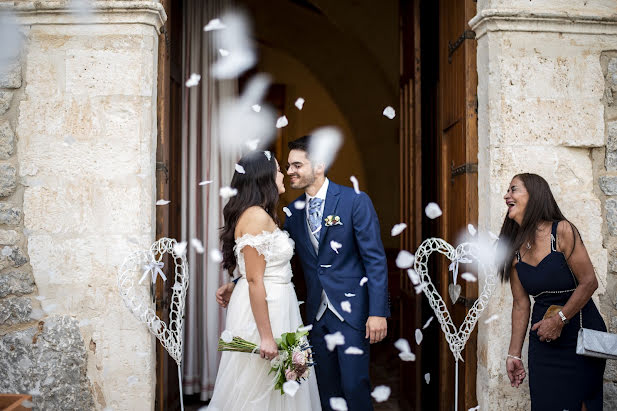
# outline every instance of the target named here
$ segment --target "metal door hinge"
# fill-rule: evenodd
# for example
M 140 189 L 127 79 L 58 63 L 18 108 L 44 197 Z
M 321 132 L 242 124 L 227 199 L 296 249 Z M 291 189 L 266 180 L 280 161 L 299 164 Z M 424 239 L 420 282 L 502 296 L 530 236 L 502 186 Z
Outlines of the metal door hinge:
M 169 170 L 165 162 L 157 162 L 156 165 L 156 170 L 159 171 L 163 171 L 165 175 L 165 183 L 167 183 L 169 178 Z
M 454 178 L 460 175 L 461 175 L 469 173 L 477 173 L 478 169 L 478 163 L 466 163 L 461 165 L 457 167 L 454 166 L 454 161 L 452 161 L 451 170 L 451 183 L 454 184 Z
M 458 38 L 454 43 L 453 43 L 449 41 L 448 44 L 448 62 L 451 63 L 451 57 L 456 50 L 465 40 L 470 39 L 470 40 L 475 39 L 476 36 L 474 31 L 470 30 L 465 30 Z

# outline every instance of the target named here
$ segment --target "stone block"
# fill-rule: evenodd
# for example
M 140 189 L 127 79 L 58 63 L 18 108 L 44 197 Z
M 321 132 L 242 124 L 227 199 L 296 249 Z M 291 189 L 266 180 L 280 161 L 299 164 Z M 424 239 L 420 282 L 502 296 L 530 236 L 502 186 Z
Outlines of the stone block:
M 19 238 L 19 235 L 17 231 L 13 230 L 0 230 L 0 245 L 14 245 L 18 242 Z
M 30 392 L 33 396 L 34 409 L 47 410 L 94 410 L 95 406 L 87 375 L 87 355 L 85 345 L 80 333 L 77 320 L 68 316 L 52 316 L 30 328 L 9 333 L 0 337 L 0 376 L 0 392 Z
M 0 159 L 7 159 L 11 157 L 14 153 L 15 147 L 15 136 L 13 131 L 8 121 L 0 122 Z
M 604 382 L 604 410 L 617 410 L 617 383 L 613 382 Z
M 10 107 L 11 101 L 12 101 L 13 93 L 12 91 L 0 91 L 0 115 L 2 115 L 6 113 Z
M 606 218 L 608 225 L 609 234 L 612 236 L 617 236 L 617 199 L 612 198 L 607 200 L 605 204 L 606 212 Z
M 30 298 L 26 297 L 9 297 L 0 300 L 0 325 L 11 325 L 21 323 L 26 323 L 30 321 L 30 314 L 32 311 L 32 306 Z M 1 372 L 0 370 L 0 375 L 5 375 Z M 0 388 L 0 392 L 7 392 L 1 390 Z
M 608 65 L 607 78 L 609 85 L 617 88 L 617 57 L 616 59 L 615 57 L 610 59 Z
M 7 61 L 0 61 L 0 88 L 10 88 L 15 89 L 20 88 L 22 83 L 21 66 L 19 61 L 5 62 Z
M 25 264 L 29 261 L 27 256 L 22 250 L 20 247 L 13 247 L 11 253 L 8 257 L 9 261 L 11 261 L 12 265 L 17 268 Z
M 0 203 L 0 224 L 5 225 L 17 225 L 21 223 L 22 217 L 22 211 L 18 208 L 5 203 Z
M 15 167 L 9 164 L 0 164 L 0 197 L 6 197 L 12 195 L 15 191 L 17 183 L 16 182 L 16 171 Z
M 10 271 L 0 275 L 0 298 L 4 298 L 8 295 L 25 295 L 34 292 L 35 288 L 34 278 L 30 272 Z
M 603 176 L 601 177 L 600 177 L 598 182 L 600 187 L 604 193 L 604 194 L 609 195 L 617 195 L 617 176 Z
M 612 382 L 617 382 L 617 360 L 607 360 L 606 365 L 605 373 L 604 376 L 605 380 L 614 381 Z

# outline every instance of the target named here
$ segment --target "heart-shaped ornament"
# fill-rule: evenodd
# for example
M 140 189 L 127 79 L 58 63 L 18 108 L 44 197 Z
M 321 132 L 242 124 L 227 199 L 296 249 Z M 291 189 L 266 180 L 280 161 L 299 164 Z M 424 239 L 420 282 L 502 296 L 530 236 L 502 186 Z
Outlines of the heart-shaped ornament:
M 421 289 L 427 297 L 444 334 L 455 359 L 463 361 L 461 353 L 482 312 L 486 307 L 497 282 L 497 271 L 494 263 L 489 261 L 485 258 L 479 258 L 484 248 L 476 243 L 462 243 L 456 249 L 443 239 L 437 238 L 425 239 L 416 251 L 414 268 L 421 280 L 421 284 L 426 285 Z M 479 273 L 485 280 L 482 292 L 469 311 L 459 329 L 455 327 L 451 316 L 443 299 L 436 289 L 429 275 L 427 267 L 428 258 L 434 252 L 438 252 L 444 255 L 454 263 L 462 262 L 477 261 Z M 449 284 L 448 291 L 453 303 L 460 297 L 461 285 Z
M 156 336 L 173 359 L 180 365 L 182 360 L 183 338 L 183 322 L 185 307 L 185 301 L 188 284 L 188 267 L 184 253 L 179 255 L 174 247 L 177 243 L 175 239 L 162 238 L 157 241 L 146 251 L 137 251 L 127 256 L 119 270 L 117 281 L 121 297 L 129 310 L 142 322 L 146 325 L 152 334 Z M 156 315 L 149 297 L 149 287 L 140 285 L 144 279 L 150 277 L 152 283 L 156 285 L 156 279 L 159 274 L 164 279 L 162 259 L 165 253 L 169 253 L 173 257 L 175 268 L 173 291 L 169 314 L 169 326 Z

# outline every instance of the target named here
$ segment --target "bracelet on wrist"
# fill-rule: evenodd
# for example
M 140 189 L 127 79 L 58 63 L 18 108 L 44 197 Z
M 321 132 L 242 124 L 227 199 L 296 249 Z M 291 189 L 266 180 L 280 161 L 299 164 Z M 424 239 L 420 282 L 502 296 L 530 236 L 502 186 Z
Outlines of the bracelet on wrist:
M 516 359 L 520 361 L 522 361 L 522 358 L 520 357 L 509 354 L 507 354 L 507 358 L 511 358 Z

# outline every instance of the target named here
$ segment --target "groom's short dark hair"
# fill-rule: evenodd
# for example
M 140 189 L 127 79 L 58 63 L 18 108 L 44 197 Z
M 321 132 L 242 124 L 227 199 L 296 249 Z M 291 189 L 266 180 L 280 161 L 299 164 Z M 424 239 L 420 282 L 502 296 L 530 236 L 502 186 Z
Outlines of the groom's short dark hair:
M 310 138 L 311 139 L 310 135 L 305 135 L 295 140 L 288 142 L 288 147 L 290 151 L 293 150 L 299 150 L 303 151 L 308 154 L 307 155 L 308 157 L 309 151 Z

